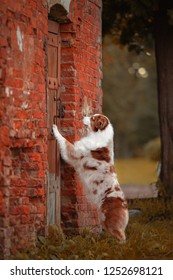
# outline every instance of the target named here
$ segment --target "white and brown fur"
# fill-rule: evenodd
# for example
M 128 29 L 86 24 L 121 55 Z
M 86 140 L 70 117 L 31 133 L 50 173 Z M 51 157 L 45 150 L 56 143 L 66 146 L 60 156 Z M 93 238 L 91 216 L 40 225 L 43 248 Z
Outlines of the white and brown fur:
M 83 122 L 87 129 L 87 135 L 80 140 L 74 143 L 74 145 L 67 141 L 59 132 L 55 124 L 53 128 L 54 135 L 59 144 L 62 158 L 68 163 L 74 167 L 80 178 L 86 190 L 87 196 L 92 203 L 96 205 L 101 222 L 104 229 L 119 240 L 124 241 L 125 239 L 125 231 L 128 221 L 128 214 L 127 203 L 120 187 L 114 167 L 113 138 L 113 128 L 109 120 L 106 116 L 100 114 L 96 114 L 91 117 L 84 117 Z

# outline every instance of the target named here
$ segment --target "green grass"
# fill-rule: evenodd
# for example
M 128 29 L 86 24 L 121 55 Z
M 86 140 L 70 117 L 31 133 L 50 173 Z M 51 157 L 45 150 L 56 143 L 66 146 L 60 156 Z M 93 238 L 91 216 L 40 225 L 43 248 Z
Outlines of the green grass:
M 68 236 L 64 235 L 62 231 L 55 226 L 49 228 L 49 235 L 46 237 L 39 237 L 38 243 L 36 248 L 30 248 L 16 255 L 15 259 L 40 259 L 75 260 L 79 259 L 88 260 L 111 260 L 117 259 L 121 260 L 125 259 L 127 260 L 136 259 L 134 260 L 143 259 L 173 259 L 173 201 L 168 201 L 166 202 L 162 199 L 152 199 L 150 200 L 137 200 L 130 204 L 129 208 L 139 208 L 143 211 L 140 216 L 130 219 L 127 229 L 127 241 L 123 244 L 118 243 L 115 238 L 104 233 L 100 234 L 93 233 L 88 230 L 83 230 L 80 235 Z
M 151 160 L 146 158 L 132 158 L 130 159 L 117 159 L 115 162 L 115 167 L 118 177 L 119 181 L 121 185 L 126 184 L 136 184 L 143 185 L 150 184 L 157 181 L 157 162 Z

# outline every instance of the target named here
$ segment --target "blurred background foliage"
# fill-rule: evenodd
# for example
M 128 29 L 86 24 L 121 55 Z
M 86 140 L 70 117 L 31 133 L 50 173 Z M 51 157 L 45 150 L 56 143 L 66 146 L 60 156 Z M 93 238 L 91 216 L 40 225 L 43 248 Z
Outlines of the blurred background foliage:
M 110 36 L 105 36 L 103 44 L 103 112 L 110 118 L 115 130 L 115 156 L 119 158 L 127 158 L 137 156 L 142 156 L 147 152 L 151 152 L 147 149 L 145 149 L 145 145 L 149 142 L 159 137 L 159 128 L 158 111 L 157 96 L 156 73 L 154 52 L 151 48 L 147 54 L 143 52 L 139 54 L 133 51 L 129 53 L 127 47 L 120 47 L 115 45 Z M 158 156 L 156 155 L 156 160 L 158 160 Z
M 173 11 L 172 0 L 116 0 L 103 0 L 103 13 L 102 17 L 103 19 L 103 23 L 102 27 L 103 37 L 108 34 L 110 34 L 115 44 L 120 46 L 127 45 L 129 50 L 134 50 L 139 53 L 142 51 L 146 51 L 146 49 L 151 47 L 153 43 L 153 39 L 155 36 L 156 18 L 159 10 L 160 2 L 164 3 L 162 7 L 166 6 L 169 25 L 172 26 L 173 24 Z
M 110 118 L 116 130 L 116 144 L 115 155 L 119 158 L 129 158 L 143 155 L 147 151 L 153 152 L 152 145 L 157 145 L 157 160 L 161 162 L 157 175 L 158 175 L 165 189 L 165 194 L 170 197 L 173 193 L 173 137 L 173 130 L 172 123 L 173 113 L 171 105 L 172 101 L 173 69 L 172 71 L 173 57 L 173 0 L 167 0 L 103 0 L 103 25 L 104 51 L 103 55 L 104 75 L 103 85 L 104 93 L 104 111 Z M 159 123 L 157 113 L 159 110 Z M 158 139 L 160 133 L 161 143 Z M 132 53 L 127 53 L 129 49 Z M 157 68 L 157 77 L 156 72 L 155 68 Z M 157 98 L 159 103 L 157 105 Z M 148 148 L 142 148 L 143 146 Z

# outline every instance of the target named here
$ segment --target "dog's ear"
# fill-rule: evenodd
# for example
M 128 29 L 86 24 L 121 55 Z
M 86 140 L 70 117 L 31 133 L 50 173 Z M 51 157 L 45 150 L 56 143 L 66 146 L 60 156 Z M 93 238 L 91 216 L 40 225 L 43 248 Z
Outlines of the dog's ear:
M 91 126 L 93 131 L 96 132 L 99 130 L 101 130 L 101 131 L 105 129 L 109 123 L 109 121 L 107 117 L 103 115 L 95 115 L 91 117 Z
M 105 116 L 101 115 L 100 115 L 96 117 L 95 122 L 95 128 L 96 126 L 97 130 L 101 130 L 101 131 L 105 129 L 108 125 L 109 124 L 108 120 Z

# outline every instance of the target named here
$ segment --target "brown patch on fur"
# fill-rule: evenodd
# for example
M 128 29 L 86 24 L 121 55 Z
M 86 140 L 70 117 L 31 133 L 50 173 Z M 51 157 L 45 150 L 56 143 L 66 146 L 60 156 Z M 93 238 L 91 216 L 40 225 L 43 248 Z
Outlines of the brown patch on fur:
M 128 208 L 128 204 L 126 199 L 125 198 L 122 204 L 124 207 L 124 208 Z
M 93 131 L 97 132 L 98 130 L 102 130 L 101 131 L 105 129 L 108 126 L 109 122 L 109 121 L 106 116 L 99 114 L 100 115 L 95 115 L 91 117 L 91 126 L 93 130 Z
M 115 173 L 115 168 L 113 164 L 111 167 L 110 165 L 110 170 L 109 168 L 110 173 Z
M 120 208 L 124 208 L 123 201 L 124 200 L 118 197 L 107 197 L 103 203 L 103 205 L 102 205 L 104 210 L 108 210 L 108 208 L 112 205 L 115 210 L 116 207 L 116 209 Z
M 101 181 L 94 180 L 96 181 L 93 181 L 94 184 L 99 185 L 102 183 L 103 183 L 104 180 L 99 180 Z
M 84 163 L 83 168 L 86 170 L 97 170 L 97 167 L 86 165 L 88 164 Z
M 115 187 L 115 191 L 120 191 L 120 187 L 116 186 Z
M 82 155 L 83 156 L 79 156 L 81 155 L 77 156 L 75 151 L 74 148 L 73 144 L 72 144 L 68 141 L 66 140 L 67 151 L 70 158 L 76 160 L 82 159 L 81 160 L 85 157 Z
M 97 148 L 96 150 L 92 150 L 91 153 L 92 157 L 96 159 L 101 161 L 105 161 L 109 163 L 110 162 L 109 149 L 107 147 L 103 147 L 101 148 Z
M 126 201 L 118 197 L 107 197 L 103 202 L 101 209 L 105 219 L 102 220 L 103 227 L 112 235 L 116 237 L 119 240 L 125 240 L 125 235 L 124 231 L 127 224 L 127 221 L 128 211 L 124 205 L 124 204 Z
M 94 190 L 93 193 L 95 196 L 97 194 L 97 190 Z
M 79 159 L 78 158 L 75 154 L 74 148 L 72 144 L 68 141 L 66 139 L 67 152 L 68 150 L 69 157 L 75 160 Z
M 111 193 L 113 191 L 111 190 L 113 189 L 109 188 L 103 193 L 105 194 L 105 198 L 104 199 L 108 196 L 107 195 Z

